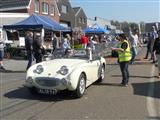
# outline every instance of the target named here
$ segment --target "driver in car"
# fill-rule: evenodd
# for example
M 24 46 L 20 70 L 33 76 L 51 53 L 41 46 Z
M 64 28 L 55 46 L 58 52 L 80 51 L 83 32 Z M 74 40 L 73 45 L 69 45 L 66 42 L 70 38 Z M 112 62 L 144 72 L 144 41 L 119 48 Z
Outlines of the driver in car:
M 67 58 L 73 56 L 74 54 L 74 50 L 72 49 L 67 49 L 66 48 L 65 55 Z

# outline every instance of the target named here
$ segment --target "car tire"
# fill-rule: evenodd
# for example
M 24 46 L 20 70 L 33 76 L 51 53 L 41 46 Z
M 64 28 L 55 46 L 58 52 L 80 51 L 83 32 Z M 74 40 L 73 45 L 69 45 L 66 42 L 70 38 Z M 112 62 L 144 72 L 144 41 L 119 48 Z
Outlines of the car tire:
M 100 76 L 97 82 L 99 82 L 99 83 L 103 81 L 104 80 L 105 72 L 105 68 L 106 67 L 102 66 L 100 74 Z
M 82 73 L 79 77 L 79 79 L 77 87 L 75 91 L 74 92 L 75 97 L 78 98 L 82 97 L 84 95 L 86 87 L 86 76 Z
M 29 92 L 33 95 L 37 95 L 38 93 L 36 88 L 32 87 L 33 88 L 28 88 Z

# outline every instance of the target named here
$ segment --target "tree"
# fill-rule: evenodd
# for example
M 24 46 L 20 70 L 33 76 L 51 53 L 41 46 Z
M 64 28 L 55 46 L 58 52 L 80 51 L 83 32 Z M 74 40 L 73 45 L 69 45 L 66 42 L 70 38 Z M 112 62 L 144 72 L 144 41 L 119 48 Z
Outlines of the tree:
M 129 23 L 125 21 L 126 22 L 122 22 L 121 25 L 121 30 L 125 33 L 127 33 L 129 30 Z
M 136 23 L 130 23 L 130 25 L 129 25 L 131 28 L 131 30 L 138 29 L 139 30 L 138 24 Z
M 141 33 L 144 33 L 145 31 L 145 23 L 142 21 L 141 23 L 140 21 L 140 25 Z

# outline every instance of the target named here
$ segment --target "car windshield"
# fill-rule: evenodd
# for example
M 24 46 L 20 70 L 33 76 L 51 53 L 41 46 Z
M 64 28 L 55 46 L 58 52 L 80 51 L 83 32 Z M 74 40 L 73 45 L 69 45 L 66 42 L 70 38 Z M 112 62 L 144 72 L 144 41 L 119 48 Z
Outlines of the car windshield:
M 90 58 L 89 52 L 89 48 L 92 52 L 90 53 L 92 57 L 92 60 L 98 59 L 100 56 L 105 56 L 105 54 L 108 54 L 109 48 L 107 47 L 103 44 L 101 45 L 97 44 L 94 49 L 90 47 L 86 49 L 71 49 L 65 50 L 61 48 L 55 50 L 53 54 L 53 59 L 66 58 L 73 58 L 74 60 L 74 58 L 78 59 L 76 58 L 81 59 L 90 59 L 89 56 Z
M 54 52 L 53 57 L 54 55 L 54 59 L 57 58 L 77 58 L 88 59 L 88 57 L 86 49 L 69 49 L 64 51 L 64 49 L 58 49 Z

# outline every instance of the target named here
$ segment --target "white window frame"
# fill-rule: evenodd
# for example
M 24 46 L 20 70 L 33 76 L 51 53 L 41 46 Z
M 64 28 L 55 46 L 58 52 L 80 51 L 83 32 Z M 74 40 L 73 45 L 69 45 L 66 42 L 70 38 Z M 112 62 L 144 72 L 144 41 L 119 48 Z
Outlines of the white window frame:
M 82 23 L 85 24 L 85 18 L 82 18 Z
M 39 12 L 39 0 L 34 0 L 35 5 L 34 6 L 34 12 L 40 13 Z
M 55 16 L 55 7 L 56 6 L 52 5 L 50 7 L 50 15 Z
M 81 22 L 82 24 L 82 18 L 80 16 L 78 20 L 80 24 Z
M 65 14 L 67 14 L 67 6 L 66 5 L 62 5 L 61 8 L 61 12 Z
M 42 2 L 42 14 L 49 14 L 49 4 L 45 2 Z

